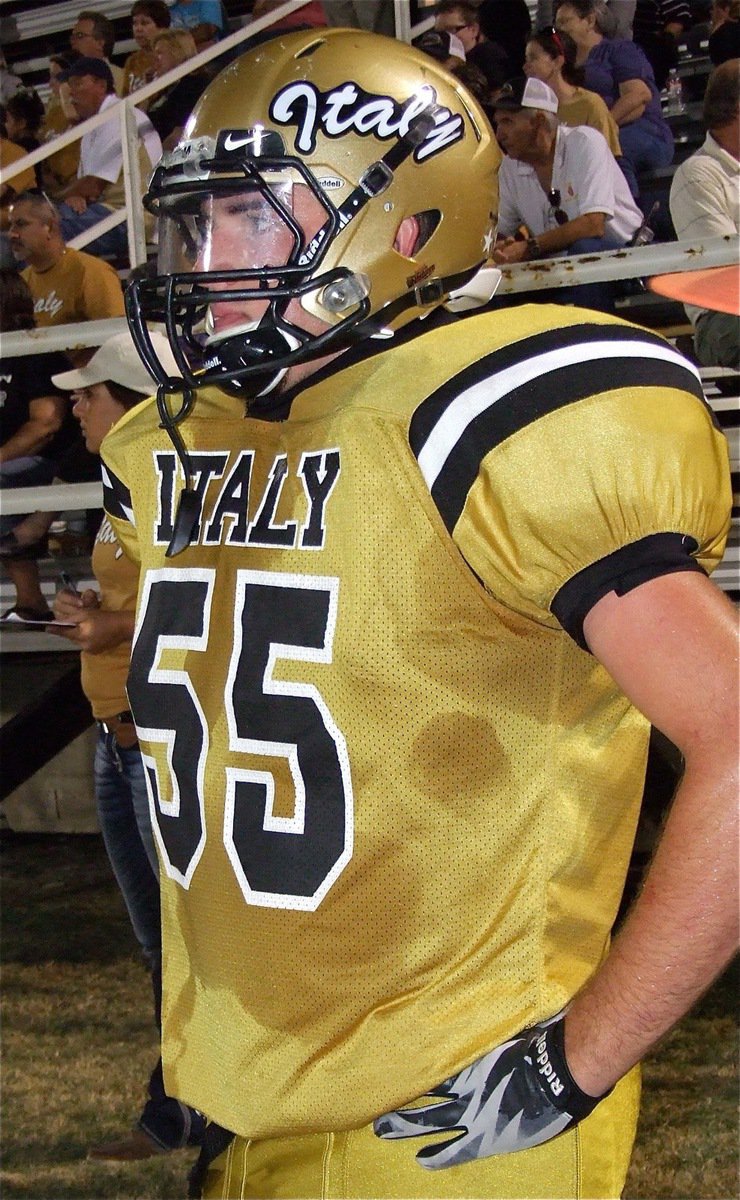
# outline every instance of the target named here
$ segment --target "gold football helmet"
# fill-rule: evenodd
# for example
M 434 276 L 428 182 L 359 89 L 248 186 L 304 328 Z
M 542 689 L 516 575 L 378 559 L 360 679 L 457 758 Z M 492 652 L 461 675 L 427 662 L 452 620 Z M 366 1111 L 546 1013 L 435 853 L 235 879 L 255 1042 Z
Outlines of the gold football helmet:
M 204 91 L 175 150 L 164 155 L 152 178 L 145 204 L 158 217 L 159 251 L 156 277 L 132 283 L 126 300 L 141 353 L 162 384 L 167 382 L 147 334 L 147 324 L 164 324 L 188 389 L 212 382 L 247 399 L 270 392 L 289 365 L 328 354 L 369 336 L 386 336 L 443 303 L 467 285 L 491 253 L 498 205 L 497 174 L 501 154 L 484 112 L 463 86 L 434 60 L 402 42 L 355 30 L 321 29 L 277 37 L 231 62 Z

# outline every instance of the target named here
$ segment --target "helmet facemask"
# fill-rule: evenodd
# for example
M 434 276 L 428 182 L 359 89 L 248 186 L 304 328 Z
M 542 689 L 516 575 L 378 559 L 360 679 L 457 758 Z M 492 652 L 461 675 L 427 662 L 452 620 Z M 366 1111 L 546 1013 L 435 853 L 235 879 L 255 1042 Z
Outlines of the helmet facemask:
M 274 389 L 289 365 L 328 354 L 347 344 L 347 334 L 368 315 L 368 283 L 362 276 L 342 267 L 320 272 L 320 263 L 341 219 L 302 162 L 282 157 L 256 161 L 240 156 L 236 175 L 233 158 L 199 158 L 197 179 L 187 178 L 195 165 L 190 159 L 185 170 L 178 152 L 165 158 L 155 174 L 146 203 L 158 218 L 157 278 L 133 283 L 128 309 L 142 350 L 149 350 L 146 322 L 163 322 L 184 380 L 191 388 L 208 381 L 247 399 Z M 328 321 L 296 308 L 309 296 L 313 312 L 325 314 Z M 161 367 L 147 355 L 147 360 L 163 383 Z

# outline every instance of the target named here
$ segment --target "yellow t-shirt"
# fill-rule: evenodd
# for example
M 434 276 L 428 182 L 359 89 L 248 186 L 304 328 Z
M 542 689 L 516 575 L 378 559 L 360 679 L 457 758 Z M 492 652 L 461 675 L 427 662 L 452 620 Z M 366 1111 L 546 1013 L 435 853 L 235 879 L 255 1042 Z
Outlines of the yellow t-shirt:
M 154 65 L 155 65 L 153 51 L 139 48 L 131 53 L 125 61 L 123 68 L 124 79 L 123 81 L 124 95 L 129 95 L 152 80 Z M 146 110 L 148 100 L 137 104 L 142 110 Z
M 595 93 L 579 87 L 573 97 L 567 101 L 560 101 L 558 109 L 558 116 L 563 123 L 570 126 L 585 125 L 595 128 L 603 135 L 615 157 L 622 157 L 622 152 L 618 128 L 602 97 Z
M 120 280 L 112 266 L 93 255 L 67 246 L 59 261 L 52 267 L 42 272 L 30 265 L 21 272 L 33 295 L 37 326 L 42 327 L 125 316 L 124 298 Z
M 124 642 L 111 649 L 95 654 L 81 651 L 81 681 L 83 690 L 89 701 L 95 718 L 104 719 L 128 710 L 129 706 L 126 689 L 131 647 L 129 642 Z M 124 553 L 117 540 L 108 518 L 104 517 L 97 534 L 91 560 L 93 572 L 100 587 L 102 611 L 131 611 L 135 609 L 138 582 L 138 569 Z
M 206 387 L 177 429 L 190 453 L 200 517 L 191 546 L 167 558 L 180 475 L 175 453 L 151 400 L 126 415 L 103 443 L 105 506 L 119 539 L 141 562 L 141 588 L 128 689 L 157 815 L 164 949 L 163 1054 L 166 1090 L 246 1138 L 357 1128 L 434 1086 L 519 1030 L 561 1009 L 596 969 L 605 952 L 622 891 L 643 789 L 649 727 L 598 662 L 577 643 L 579 606 L 589 607 L 599 580 L 631 569 L 677 545 L 708 570 L 720 557 L 729 526 L 731 499 L 727 447 L 704 402 L 696 371 L 658 336 L 601 314 L 562 306 L 527 305 L 439 327 L 306 384 L 283 421 L 245 417 L 243 402 Z
M 51 196 L 56 195 L 76 178 L 80 152 L 80 143 L 76 141 L 61 149 L 42 162 L 41 166 L 45 185 Z M 46 113 L 42 128 L 41 138 L 46 144 L 71 127 L 71 123 L 65 114 L 62 106 L 56 98 L 52 98 Z
M 3 171 L 9 167 L 14 165 L 26 156 L 27 151 L 20 146 L 5 138 L 0 138 L 0 171 Z M 33 168 L 27 168 L 16 175 L 8 181 L 7 188 L 12 190 L 12 194 L 17 195 L 26 189 L 35 187 L 36 182 Z M 3 193 L 5 190 L 5 184 L 3 180 Z

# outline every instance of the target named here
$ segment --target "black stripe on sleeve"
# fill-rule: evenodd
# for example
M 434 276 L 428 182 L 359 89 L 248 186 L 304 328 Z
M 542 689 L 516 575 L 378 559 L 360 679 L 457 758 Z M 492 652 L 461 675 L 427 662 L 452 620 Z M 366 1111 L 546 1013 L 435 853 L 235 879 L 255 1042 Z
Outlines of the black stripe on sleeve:
M 692 393 L 705 405 L 701 384 L 687 363 L 654 358 L 649 351 L 655 348 L 675 354 L 662 338 L 638 328 L 590 323 L 543 332 L 506 346 L 487 355 L 444 384 L 418 407 L 408 428 L 411 448 L 419 461 L 437 507 L 449 531 L 454 528 L 483 459 L 496 445 L 544 415 L 593 395 L 622 387 L 672 387 Z M 454 430 L 452 442 L 442 461 L 430 468 L 429 450 L 441 421 Z M 583 356 L 593 342 L 613 343 L 613 351 L 599 361 Z M 619 354 L 620 344 L 645 344 L 645 357 Z M 542 356 L 567 351 L 567 364 L 553 368 Z M 466 416 L 467 400 L 477 388 L 474 405 L 478 415 Z M 490 401 L 481 406 L 481 390 L 490 386 Z M 519 368 L 530 377 L 517 384 L 516 374 Z M 536 368 L 542 358 L 542 371 Z
M 501 403 L 495 403 L 468 424 L 432 487 L 432 496 L 446 526 L 451 531 L 459 518 L 470 490 L 479 472 L 481 462 L 489 451 L 523 428 L 550 413 L 599 393 L 619 388 L 656 387 L 659 372 L 660 386 L 687 390 L 687 381 L 694 377 L 678 364 L 633 358 L 621 359 L 616 356 L 604 361 L 579 363 L 552 371 L 506 394 Z
M 103 502 L 105 511 L 111 517 L 127 521 L 133 524 L 131 492 L 106 464 L 102 464 Z
M 508 344 L 484 356 L 445 383 L 421 403 L 415 412 L 410 424 L 409 439 L 412 450 L 417 457 L 432 430 L 451 402 L 474 384 L 550 351 L 572 345 L 575 360 L 578 356 L 578 346 L 599 341 L 628 342 L 643 342 L 648 346 L 672 349 L 664 339 L 648 331 L 636 327 L 603 325 L 591 322 L 551 329 Z M 704 396 L 696 376 L 687 370 L 688 381 L 684 386 L 703 400 Z
M 565 631 L 585 650 L 589 650 L 583 631 L 583 624 L 588 613 L 599 600 L 613 590 L 620 597 L 650 579 L 677 572 L 694 571 L 704 573 L 703 568 L 692 556 L 698 549 L 698 542 L 692 537 L 678 533 L 655 533 L 625 546 L 588 566 L 576 574 L 559 589 L 549 607 Z

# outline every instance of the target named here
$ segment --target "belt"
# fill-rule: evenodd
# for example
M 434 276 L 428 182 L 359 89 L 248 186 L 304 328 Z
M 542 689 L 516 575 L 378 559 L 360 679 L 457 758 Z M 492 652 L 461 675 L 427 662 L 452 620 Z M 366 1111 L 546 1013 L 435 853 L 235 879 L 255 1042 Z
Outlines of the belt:
M 106 733 L 111 734 L 117 743 L 123 748 L 130 748 L 137 744 L 138 738 L 132 713 L 128 710 L 98 721 Z

